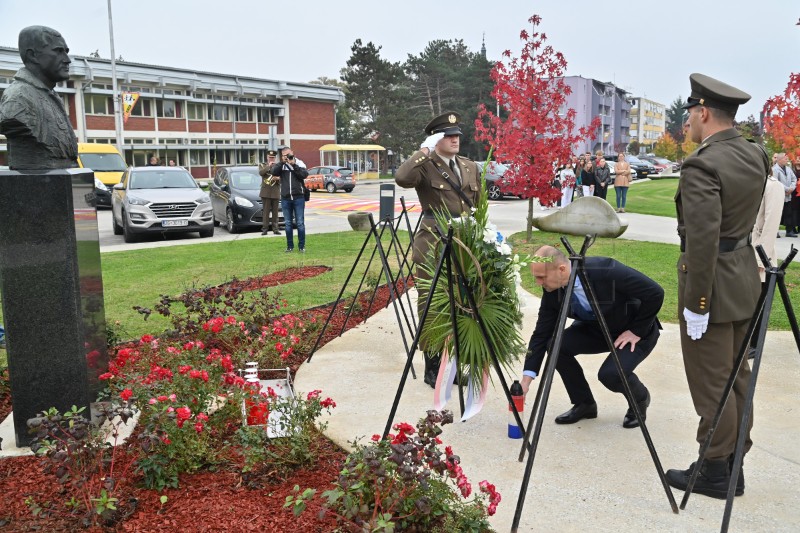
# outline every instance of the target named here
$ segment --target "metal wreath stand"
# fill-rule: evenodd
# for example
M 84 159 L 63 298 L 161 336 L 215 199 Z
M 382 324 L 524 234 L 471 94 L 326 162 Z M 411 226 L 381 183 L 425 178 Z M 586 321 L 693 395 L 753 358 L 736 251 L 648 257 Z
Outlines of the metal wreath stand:
M 447 278 L 447 288 L 449 299 L 450 320 L 453 334 L 455 356 L 460 355 L 460 345 L 456 327 L 456 307 L 454 295 L 454 280 L 458 283 L 459 289 L 467 297 L 469 308 L 464 308 L 473 314 L 481 332 L 485 344 L 489 351 L 493 366 L 502 386 L 517 424 L 524 432 L 524 425 L 512 397 L 494 348 L 491 342 L 485 325 L 479 314 L 472 287 L 465 275 L 464 270 L 453 248 L 454 239 L 452 225 L 448 230 L 447 235 L 443 235 L 437 223 L 434 227 L 443 245 L 443 249 L 439 257 L 426 298 L 425 304 L 419 317 L 413 341 L 407 356 L 407 360 L 401 378 L 382 437 L 385 439 L 389 434 L 408 375 L 412 365 L 412 358 L 418 346 L 421 334 L 430 309 L 436 287 L 441 280 L 443 271 Z M 464 412 L 463 388 L 460 369 L 458 369 L 459 399 L 462 416 Z
M 402 339 L 407 353 L 409 348 L 405 332 L 406 327 L 412 332 L 416 327 L 413 314 L 407 311 L 399 294 L 398 283 L 401 278 L 404 290 L 413 275 L 407 255 L 413 246 L 413 236 L 420 223 L 419 219 L 413 232 L 404 198 L 400 197 L 402 209 L 393 225 L 390 215 L 380 222 L 381 228 L 379 233 L 371 212 L 369 216 L 370 228 L 330 312 L 306 361 L 310 362 L 319 345 L 338 306 L 343 300 L 342 298 L 370 241 L 374 239 L 374 246 L 355 293 L 356 297 L 361 291 L 376 255 L 379 255 L 381 270 L 390 291 L 390 302 L 393 304 Z M 387 248 L 392 251 L 399 266 L 397 274 L 393 275 L 382 240 L 383 236 L 388 227 L 392 238 Z M 404 248 L 399 239 L 398 230 L 404 220 L 411 242 Z M 343 334 L 352 312 L 352 305 L 348 311 L 338 337 Z M 371 295 L 367 315 L 371 310 L 378 288 L 377 283 Z M 406 289 L 405 296 L 410 309 L 412 303 Z M 416 375 L 412 370 L 416 380 Z

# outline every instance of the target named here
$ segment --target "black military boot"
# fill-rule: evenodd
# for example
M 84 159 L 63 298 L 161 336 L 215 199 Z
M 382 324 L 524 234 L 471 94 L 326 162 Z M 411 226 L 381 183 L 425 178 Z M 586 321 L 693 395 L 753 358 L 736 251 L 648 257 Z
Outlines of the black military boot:
M 729 466 L 729 460 L 711 460 L 705 459 L 692 491 L 692 492 L 708 496 L 719 499 L 726 499 L 728 486 L 730 481 Z M 688 470 L 681 470 L 671 469 L 666 472 L 666 477 L 669 484 L 673 487 L 685 491 L 695 465 L 693 462 Z M 735 492 L 736 496 L 743 494 L 743 478 L 741 492 L 738 483 Z
M 441 360 L 441 356 L 437 353 L 433 354 L 429 352 L 424 352 L 425 369 L 424 376 L 424 382 L 434 388 L 435 388 L 439 370 Z
M 743 495 L 745 486 L 744 476 L 743 469 L 743 462 L 740 468 L 739 473 L 737 480 L 735 492 L 735 496 L 739 496 Z M 733 456 L 731 455 L 728 460 L 729 467 L 729 471 L 732 475 L 733 469 Z

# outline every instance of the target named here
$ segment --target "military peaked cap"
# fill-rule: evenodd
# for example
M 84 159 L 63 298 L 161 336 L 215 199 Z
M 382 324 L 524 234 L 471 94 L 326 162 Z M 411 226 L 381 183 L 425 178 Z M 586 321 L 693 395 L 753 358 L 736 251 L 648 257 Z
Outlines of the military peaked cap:
M 745 103 L 752 99 L 750 95 L 732 86 L 703 74 L 694 73 L 690 75 L 691 94 L 688 99 L 684 109 L 690 108 L 696 105 L 700 105 L 730 111 L 735 113 L 740 105 Z
M 277 157 L 277 151 L 275 150 L 268 150 L 267 152 L 267 156 L 270 157 Z
M 454 112 L 447 112 L 432 119 L 425 128 L 424 132 L 428 135 L 431 135 L 442 132 L 445 136 L 452 135 L 461 135 L 462 133 L 459 124 L 461 118 L 459 114 Z

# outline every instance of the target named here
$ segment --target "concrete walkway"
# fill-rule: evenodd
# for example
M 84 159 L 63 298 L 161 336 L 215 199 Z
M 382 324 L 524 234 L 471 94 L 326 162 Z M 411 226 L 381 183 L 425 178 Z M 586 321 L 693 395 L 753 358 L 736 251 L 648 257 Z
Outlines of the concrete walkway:
M 553 418 L 571 407 L 559 376 L 555 376 L 534 467 L 527 493 L 519 531 L 600 532 L 637 531 L 716 532 L 722 523 L 725 501 L 693 494 L 685 510 L 673 515 L 640 429 L 623 429 L 621 424 L 627 405 L 623 397 L 608 391 L 594 379 L 603 356 L 582 356 L 581 361 L 599 405 L 599 418 L 567 426 L 555 425 Z M 729 531 L 800 531 L 800 445 L 800 410 L 794 405 L 800 397 L 800 355 L 790 332 L 769 332 L 756 390 L 754 446 L 745 461 L 746 495 L 736 498 Z M 329 421 L 328 435 L 346 449 L 355 438 L 365 439 L 382 433 L 399 386 L 406 358 L 394 311 L 390 306 L 318 351 L 297 373 L 296 388 L 304 392 L 319 388 L 339 404 Z M 442 439 L 462 458 L 462 465 L 474 487 L 484 478 L 495 484 L 504 498 L 491 522 L 498 532 L 510 531 L 525 466 L 517 460 L 522 441 L 507 438 L 507 401 L 496 378 L 482 412 L 471 420 L 446 426 Z M 648 428 L 664 469 L 688 467 L 696 458 L 695 432 L 697 424 L 684 373 L 677 325 L 667 323 L 657 347 L 636 372 L 651 391 L 652 403 L 648 412 Z M 631 225 L 621 238 L 678 244 L 675 219 L 626 213 Z M 394 422 L 416 423 L 433 404 L 432 388 L 408 377 Z M 539 300 L 525 292 L 523 337 L 528 338 L 535 324 Z M 778 239 L 777 254 L 784 258 L 795 239 Z M 414 360 L 418 373 L 423 370 L 420 356 Z M 458 414 L 457 398 L 447 407 Z M 684 492 L 673 491 L 679 504 Z M 507 234 L 520 228 L 498 228 Z M 505 376 L 509 383 L 520 376 Z
M 692 494 L 685 511 L 673 515 L 640 429 L 624 429 L 621 425 L 627 405 L 623 397 L 608 391 L 594 379 L 603 356 L 582 356 L 581 360 L 599 406 L 599 418 L 565 426 L 553 424 L 554 417 L 571 407 L 559 377 L 555 377 L 519 531 L 599 532 L 640 531 L 706 532 L 719 530 L 726 502 Z M 755 445 L 745 460 L 746 494 L 735 499 L 730 531 L 800 532 L 800 445 L 800 411 L 795 404 L 800 394 L 800 357 L 790 332 L 773 332 L 768 335 L 758 381 L 753 438 Z M 297 373 L 296 389 L 305 392 L 319 388 L 339 404 L 330 418 L 327 435 L 347 449 L 349 441 L 382 433 L 400 382 L 406 357 L 392 306 L 320 349 Z M 510 531 L 525 466 L 517 460 L 522 440 L 507 439 L 508 407 L 498 380 L 490 389 L 483 411 L 469 421 L 446 426 L 442 438 L 462 459 L 462 465 L 474 488 L 484 478 L 495 484 L 504 498 L 491 522 L 498 532 Z M 694 413 L 683 368 L 677 325 L 666 324 L 657 348 L 636 372 L 651 391 L 652 403 L 648 412 L 648 427 L 664 469 L 688 467 L 698 453 L 694 438 L 698 419 Z M 416 423 L 433 404 L 432 388 L 408 377 L 394 422 Z M 526 293 L 523 332 L 527 338 L 535 323 L 539 300 Z M 447 407 L 458 414 L 457 398 Z M 417 371 L 423 371 L 420 357 L 415 360 Z M 678 504 L 684 492 L 673 491 Z

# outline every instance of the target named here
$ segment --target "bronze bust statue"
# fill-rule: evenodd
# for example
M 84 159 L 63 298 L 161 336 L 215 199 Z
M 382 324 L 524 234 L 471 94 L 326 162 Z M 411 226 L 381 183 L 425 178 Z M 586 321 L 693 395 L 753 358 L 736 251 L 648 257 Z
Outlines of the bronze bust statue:
M 40 170 L 72 168 L 77 166 L 77 140 L 61 99 L 53 90 L 57 82 L 69 79 L 69 50 L 62 35 L 54 29 L 42 26 L 31 26 L 23 29 L 19 35 L 19 52 L 24 65 L 14 76 L 14 80 L 0 99 L 0 132 L 7 137 L 9 167 L 14 170 Z

